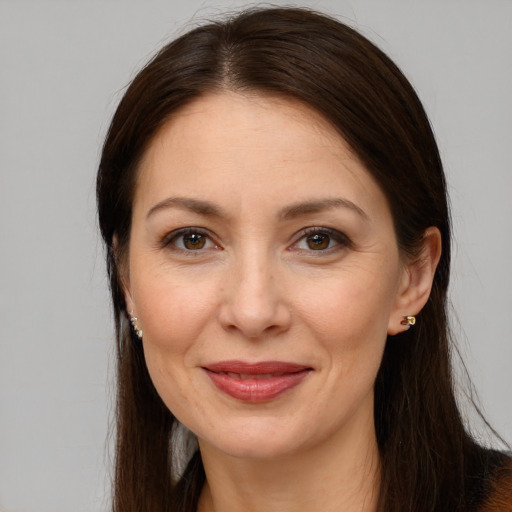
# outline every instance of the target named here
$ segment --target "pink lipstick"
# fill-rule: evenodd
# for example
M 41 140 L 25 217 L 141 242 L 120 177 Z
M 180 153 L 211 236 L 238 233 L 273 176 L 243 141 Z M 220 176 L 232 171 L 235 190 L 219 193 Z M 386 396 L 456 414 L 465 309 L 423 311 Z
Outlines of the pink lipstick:
M 258 403 L 272 400 L 295 387 L 308 375 L 313 368 L 298 364 L 276 361 L 266 361 L 255 363 L 249 363 L 241 361 L 224 361 L 207 365 L 203 368 L 216 387 L 221 391 L 235 399 L 252 403 Z

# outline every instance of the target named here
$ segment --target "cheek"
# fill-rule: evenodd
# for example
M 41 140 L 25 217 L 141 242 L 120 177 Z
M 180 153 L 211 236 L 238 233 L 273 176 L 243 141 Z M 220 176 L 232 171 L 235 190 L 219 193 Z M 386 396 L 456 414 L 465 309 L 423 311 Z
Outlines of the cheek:
M 134 283 L 134 289 L 138 295 L 136 300 L 138 317 L 144 334 L 143 343 L 146 364 L 156 390 L 169 409 L 182 421 L 186 423 L 190 411 L 201 407 L 198 399 L 201 395 L 196 382 L 191 377 L 190 371 L 198 360 L 197 354 L 202 352 L 201 335 L 215 311 L 215 306 L 211 300 L 214 296 L 204 282 L 199 286 L 194 284 L 179 282 L 174 275 L 173 279 L 161 274 L 152 279 L 146 278 L 144 282 Z
M 396 286 L 395 281 L 390 278 L 378 278 L 373 274 L 358 272 L 340 274 L 334 279 L 319 284 L 318 293 L 300 295 L 300 316 L 304 318 L 312 336 L 316 338 L 318 346 L 324 354 L 323 360 L 328 367 L 329 384 L 324 387 L 325 394 L 330 391 L 336 395 L 328 398 L 334 400 L 341 400 L 344 404 L 357 403 L 360 398 L 372 389 L 381 361 L 384 348 L 387 338 L 388 319 L 394 303 Z M 348 396 L 352 396 L 354 400 L 347 400 Z
M 152 345 L 160 349 L 175 352 L 181 352 L 194 342 L 204 325 L 212 315 L 215 309 L 212 299 L 214 295 L 204 283 L 192 284 L 185 284 L 163 277 L 152 282 L 148 282 L 139 288 L 138 305 L 138 312 L 145 339 Z
M 171 392 L 186 375 L 186 370 L 197 362 L 197 353 L 200 348 L 197 340 L 201 338 L 201 333 L 215 312 L 216 305 L 214 301 L 218 295 L 219 285 L 215 277 L 208 273 L 202 276 L 192 275 L 185 270 L 178 271 L 162 261 L 156 261 L 154 254 L 137 253 L 133 251 L 132 255 L 130 271 L 132 297 L 135 305 L 139 324 L 143 331 L 143 341 L 146 363 L 152 379 L 159 392 Z
M 326 279 L 320 280 L 315 283 L 314 293 L 304 293 L 299 290 L 295 291 L 301 313 L 308 321 L 314 331 L 325 337 L 343 340 L 342 346 L 356 349 L 366 342 L 371 343 L 375 338 L 386 339 L 388 320 L 394 305 L 396 294 L 396 280 L 393 273 L 387 272 L 388 276 L 353 268 Z

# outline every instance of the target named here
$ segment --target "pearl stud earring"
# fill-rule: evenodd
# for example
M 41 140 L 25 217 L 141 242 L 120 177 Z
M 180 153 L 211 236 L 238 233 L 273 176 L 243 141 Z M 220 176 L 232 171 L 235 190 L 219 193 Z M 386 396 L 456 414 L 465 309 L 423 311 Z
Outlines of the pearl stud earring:
M 138 327 L 137 322 L 138 321 L 137 317 L 133 316 L 133 312 L 129 312 L 130 317 L 130 321 L 135 333 L 140 340 L 142 340 L 143 336 L 143 330 Z

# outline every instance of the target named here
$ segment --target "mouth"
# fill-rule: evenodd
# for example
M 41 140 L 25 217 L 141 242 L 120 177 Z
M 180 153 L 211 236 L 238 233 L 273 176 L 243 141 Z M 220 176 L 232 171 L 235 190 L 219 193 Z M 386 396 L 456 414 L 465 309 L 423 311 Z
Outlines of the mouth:
M 216 388 L 225 394 L 237 400 L 250 403 L 260 403 L 275 399 L 299 385 L 303 380 L 313 369 L 300 364 L 276 361 L 269 361 L 254 363 L 249 363 L 241 361 L 225 361 L 206 365 L 202 367 Z
M 232 378 L 242 380 L 246 380 L 253 379 L 258 380 L 267 379 L 275 377 L 279 377 L 287 374 L 285 373 L 279 373 L 257 374 L 248 374 L 229 372 L 214 372 L 220 375 L 226 375 Z

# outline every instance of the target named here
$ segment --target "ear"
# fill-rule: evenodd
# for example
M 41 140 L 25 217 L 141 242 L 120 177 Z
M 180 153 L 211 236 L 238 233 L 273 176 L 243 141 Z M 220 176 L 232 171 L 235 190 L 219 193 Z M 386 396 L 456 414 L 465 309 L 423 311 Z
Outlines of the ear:
M 441 235 L 438 227 L 429 227 L 425 232 L 423 236 L 421 251 L 418 257 L 405 263 L 402 272 L 402 277 L 396 299 L 394 308 L 389 318 L 388 331 L 388 335 L 395 335 L 410 328 L 401 324 L 404 317 L 417 315 L 428 301 L 432 287 L 435 272 L 441 256 Z
M 118 279 L 125 301 L 126 307 L 126 311 L 130 313 L 134 311 L 134 305 L 131 293 L 130 283 L 129 268 L 127 260 L 127 255 L 120 249 L 117 234 L 114 234 L 113 240 L 113 244 L 112 244 Z

